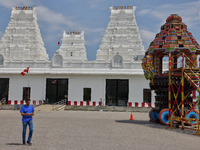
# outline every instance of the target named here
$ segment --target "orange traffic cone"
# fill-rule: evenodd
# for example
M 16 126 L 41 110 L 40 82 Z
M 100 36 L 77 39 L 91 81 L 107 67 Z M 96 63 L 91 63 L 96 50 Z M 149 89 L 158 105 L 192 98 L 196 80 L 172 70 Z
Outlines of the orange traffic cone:
M 133 117 L 132 111 L 131 113 L 130 120 L 134 120 Z

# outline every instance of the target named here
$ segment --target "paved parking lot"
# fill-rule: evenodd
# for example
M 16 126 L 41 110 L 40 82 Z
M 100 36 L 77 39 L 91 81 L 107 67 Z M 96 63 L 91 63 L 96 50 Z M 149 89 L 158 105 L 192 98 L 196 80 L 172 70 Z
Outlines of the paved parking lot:
M 148 149 L 151 150 L 185 149 L 199 149 L 200 145 L 200 136 L 191 135 L 197 131 L 194 131 L 177 129 L 169 130 L 165 129 L 166 126 L 149 122 L 148 113 L 133 113 L 134 121 L 129 121 L 130 113 L 124 112 L 103 112 L 81 111 L 36 112 L 34 119 L 34 129 L 32 141 L 33 145 L 31 146 L 27 146 L 21 145 L 21 136 L 22 128 L 21 117 L 19 111 L 1 110 L 0 113 L 0 150 L 21 150 L 25 149 L 42 150 L 130 150 L 144 150 Z

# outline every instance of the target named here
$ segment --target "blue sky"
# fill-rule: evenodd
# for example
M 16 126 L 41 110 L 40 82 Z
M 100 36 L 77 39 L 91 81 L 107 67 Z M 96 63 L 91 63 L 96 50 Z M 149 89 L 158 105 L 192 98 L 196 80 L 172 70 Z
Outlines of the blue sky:
M 85 34 L 86 47 L 87 51 L 87 56 L 89 60 L 94 60 L 96 57 L 96 52 L 98 49 L 106 29 L 108 23 L 110 19 L 110 13 L 109 6 L 122 6 L 129 5 L 137 7 L 135 14 L 137 23 L 139 28 L 141 37 L 146 50 L 148 48 L 149 44 L 154 38 L 156 33 L 160 32 L 160 26 L 165 23 L 166 18 L 171 14 L 179 14 L 182 18 L 184 23 L 188 24 L 188 29 L 193 35 L 200 44 L 200 0 L 169 0 L 165 1 L 159 0 L 0 0 L 0 36 L 2 37 L 9 22 L 10 21 L 11 7 L 20 6 L 32 6 L 38 8 L 37 12 L 38 22 L 39 26 L 46 49 L 50 59 L 52 58 L 58 48 L 57 41 L 61 41 L 63 30 L 68 31 L 80 31 L 84 30 Z

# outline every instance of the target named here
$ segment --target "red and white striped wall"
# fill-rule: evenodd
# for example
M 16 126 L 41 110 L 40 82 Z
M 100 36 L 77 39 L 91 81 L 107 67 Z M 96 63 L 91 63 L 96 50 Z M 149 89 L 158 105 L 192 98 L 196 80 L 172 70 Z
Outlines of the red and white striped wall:
M 134 102 L 136 103 L 128 102 L 127 106 L 130 107 L 155 107 L 155 105 L 151 103 L 144 103 L 142 102 L 143 103 Z
M 25 101 L 23 100 L 8 100 L 8 105 L 12 105 L 21 104 L 21 105 L 25 104 Z M 43 101 L 41 100 L 31 100 L 31 104 L 36 105 L 42 105 L 43 103 Z
M 71 102 L 73 101 L 68 101 L 68 105 L 75 106 L 102 106 L 102 102 L 90 101 L 75 101 Z M 140 103 L 136 102 L 134 103 L 130 102 L 126 105 L 129 107 L 155 107 L 155 105 L 153 105 L 150 103 L 146 104 L 148 103 Z
M 68 105 L 73 106 L 102 106 L 102 102 L 98 101 L 100 102 L 92 101 L 68 101 Z M 128 102 L 127 106 L 130 107 L 155 107 L 155 105 L 153 105 L 150 103 L 146 104 L 148 103 L 142 103 L 134 102 L 136 103 Z M 15 101 L 8 100 L 8 105 L 12 105 L 15 104 L 13 105 L 19 104 L 23 104 L 21 105 L 25 104 L 25 101 L 23 100 L 13 100 Z M 43 101 L 41 100 L 31 100 L 31 104 L 36 105 L 42 105 L 43 103 Z

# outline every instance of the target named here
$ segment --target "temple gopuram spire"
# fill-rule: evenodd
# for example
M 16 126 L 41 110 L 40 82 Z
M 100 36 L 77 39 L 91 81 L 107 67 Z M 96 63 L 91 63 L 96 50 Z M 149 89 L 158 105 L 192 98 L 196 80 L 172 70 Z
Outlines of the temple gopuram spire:
M 15 7 L 17 8 L 12 7 L 11 18 L 11 20 L 8 25 L 2 38 L 1 37 L 0 48 L 0 53 L 4 55 L 6 60 L 49 60 L 48 55 L 44 46 L 44 43 L 41 36 L 40 30 L 37 23 L 37 19 L 36 8 L 24 6 L 25 7 Z
M 142 39 L 140 37 L 139 30 L 136 21 L 135 17 L 135 13 L 136 7 L 126 6 L 114 6 L 114 8 L 110 7 L 111 14 L 110 18 L 110 22 L 109 22 L 105 32 L 105 34 L 102 40 L 102 42 L 99 48 L 99 50 L 97 50 L 97 60 L 110 60 L 114 59 L 114 56 L 119 55 L 122 57 L 123 61 L 129 61 L 140 60 L 136 58 L 139 56 L 143 56 L 145 51 L 144 52 L 144 47 L 142 43 Z

